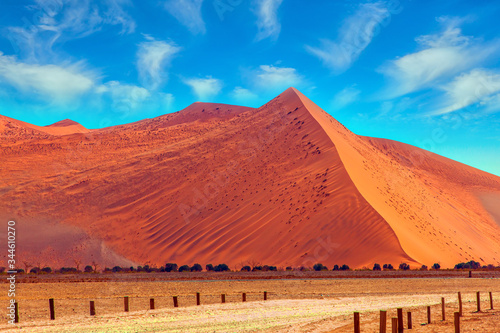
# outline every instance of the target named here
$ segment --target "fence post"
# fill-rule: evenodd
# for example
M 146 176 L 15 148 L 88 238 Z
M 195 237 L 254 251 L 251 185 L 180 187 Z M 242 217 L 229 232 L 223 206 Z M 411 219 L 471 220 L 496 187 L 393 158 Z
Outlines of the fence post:
M 49 300 L 50 316 L 50 320 L 55 320 L 55 314 L 54 303 L 54 299 L 52 298 L 50 299 Z
M 354 312 L 354 333 L 360 333 L 360 316 L 359 312 Z
M 429 306 L 427 306 L 427 318 L 428 324 L 431 324 L 431 307 Z
M 18 304 L 16 301 L 14 304 L 15 312 L 14 323 L 19 323 L 19 315 Z
M 473 277 L 472 276 L 472 271 L 469 271 L 469 278 Z
M 380 333 L 386 333 L 387 319 L 387 311 L 381 310 L 380 313 Z
M 129 298 L 130 297 L 126 296 L 124 298 L 124 310 L 125 312 L 129 312 Z
M 477 312 L 480 312 L 481 311 L 480 300 L 480 293 L 478 290 L 477 295 Z
M 396 318 L 392 318 L 392 333 L 398 333 L 398 319 Z
M 225 299 L 225 294 L 221 294 L 221 303 L 225 303 L 226 302 Z
M 445 298 L 443 297 L 441 298 L 442 312 L 442 321 L 443 321 L 447 320 L 445 318 Z
M 404 332 L 403 315 L 403 310 L 402 308 L 398 308 L 397 310 L 398 326 L 398 333 L 400 333 Z
M 90 301 L 90 314 L 91 316 L 95 316 L 96 312 L 95 311 L 95 305 L 94 301 Z
M 490 309 L 492 310 L 494 309 L 493 302 L 492 292 L 489 292 L 490 302 Z
M 150 309 L 153 310 L 155 309 L 155 302 L 154 298 L 150 298 Z
M 246 293 L 242 293 L 242 302 L 246 302 Z
M 176 308 L 178 307 L 178 298 L 177 296 L 173 296 L 173 301 L 175 309 Z
M 201 303 L 200 297 L 200 293 L 198 291 L 196 294 L 196 304 L 198 307 Z
M 408 312 L 407 315 L 408 325 L 408 329 L 412 329 L 412 316 L 411 312 Z
M 267 300 L 267 291 L 264 291 L 264 301 Z
M 459 313 L 460 317 L 461 317 L 463 313 L 462 310 L 462 305 L 461 292 L 458 292 L 459 309 Z
M 454 319 L 455 333 L 460 333 L 460 314 L 459 312 L 455 312 L 454 315 Z

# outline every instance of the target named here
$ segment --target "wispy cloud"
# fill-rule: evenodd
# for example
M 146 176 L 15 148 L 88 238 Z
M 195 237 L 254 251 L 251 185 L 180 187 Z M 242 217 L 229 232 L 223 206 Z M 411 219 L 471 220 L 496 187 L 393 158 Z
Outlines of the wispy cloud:
M 65 66 L 28 64 L 21 62 L 16 58 L 12 56 L 5 56 L 0 51 L 0 81 L 14 87 L 21 92 L 33 96 L 37 96 L 52 104 L 61 105 L 69 104 L 73 100 L 90 91 L 94 86 L 97 75 L 90 71 L 86 71 L 82 63 Z
M 166 10 L 173 16 L 183 25 L 187 27 L 191 33 L 196 34 L 203 34 L 206 32 L 205 23 L 202 17 L 201 8 L 202 8 L 203 0 L 168 0 L 165 4 Z
M 205 78 L 198 78 L 184 79 L 183 82 L 192 88 L 193 92 L 198 98 L 201 101 L 205 101 L 209 100 L 219 94 L 223 86 L 222 81 L 211 77 Z
M 257 16 L 257 23 L 258 32 L 255 40 L 260 41 L 269 38 L 273 40 L 277 39 L 280 33 L 281 29 L 281 25 L 278 16 L 278 10 L 283 0 L 255 0 L 255 13 Z
M 259 97 L 254 93 L 248 89 L 244 88 L 238 86 L 237 88 L 236 86 L 232 93 L 233 98 L 241 102 L 248 102 L 253 101 Z
M 121 25 L 123 33 L 132 33 L 135 29 L 135 21 L 124 11 L 123 7 L 130 4 L 130 0 L 107 0 L 103 1 L 79 0 L 64 0 L 54 1 L 36 0 L 34 5 L 26 7 L 33 12 L 37 20 L 32 22 L 27 21 L 22 27 L 16 26 L 7 28 L 9 38 L 13 46 L 24 60 L 31 62 L 47 62 L 54 59 L 55 55 L 52 51 L 54 44 L 88 36 L 100 30 L 106 25 Z
M 357 101 L 361 92 L 359 89 L 355 88 L 355 86 L 351 86 L 345 88 L 339 92 L 335 95 L 332 102 L 333 108 L 337 109 L 338 110 L 343 108 Z
M 351 16 L 345 19 L 338 33 L 338 37 L 334 40 L 326 39 L 320 39 L 321 47 L 306 46 L 306 50 L 318 58 L 328 67 L 338 74 L 343 72 L 350 68 L 372 41 L 379 26 L 390 16 L 390 12 L 385 2 L 380 1 L 373 3 L 367 3 L 361 4 L 355 13 Z
M 253 72 L 254 79 L 254 84 L 258 87 L 262 89 L 282 90 L 287 88 L 291 86 L 295 86 L 301 84 L 303 80 L 302 76 L 298 74 L 297 70 L 294 68 L 283 67 L 279 67 L 271 65 L 261 65 L 258 70 Z
M 138 111 L 145 101 L 146 101 L 151 97 L 151 93 L 147 89 L 135 85 L 125 84 L 115 81 L 110 81 L 96 88 L 96 93 L 101 95 L 110 100 L 110 105 L 113 111 L 120 114 L 122 118 L 129 116 Z
M 444 25 L 444 30 L 439 34 L 420 36 L 416 40 L 421 50 L 390 61 L 379 70 L 392 81 L 388 90 L 387 97 L 391 98 L 403 95 L 439 84 L 444 84 L 443 80 L 448 80 L 457 74 L 476 67 L 500 50 L 500 43 L 497 41 L 486 43 L 472 37 L 462 35 L 461 29 L 456 25 L 462 22 L 458 19 L 444 18 L 437 19 Z
M 475 69 L 469 72 L 459 75 L 452 81 L 442 87 L 446 94 L 444 105 L 442 108 L 432 113 L 432 115 L 441 115 L 453 112 L 467 107 L 473 105 L 486 110 L 487 112 L 491 112 L 500 110 L 500 72 L 480 69 Z
M 168 79 L 168 75 L 165 69 L 169 66 L 172 59 L 181 49 L 181 48 L 172 43 L 156 40 L 146 35 L 147 41 L 140 43 L 137 55 L 137 67 L 139 74 L 139 78 L 142 84 L 152 90 L 155 90 Z

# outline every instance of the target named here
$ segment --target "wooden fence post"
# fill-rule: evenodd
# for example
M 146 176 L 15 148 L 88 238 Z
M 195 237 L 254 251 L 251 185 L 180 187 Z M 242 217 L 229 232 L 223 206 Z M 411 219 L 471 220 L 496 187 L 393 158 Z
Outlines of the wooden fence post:
M 428 324 L 431 324 L 431 307 L 429 306 L 427 306 L 427 320 Z
M 50 316 L 50 320 L 55 320 L 55 314 L 54 303 L 54 299 L 52 298 L 50 299 L 49 300 Z
M 392 333 L 398 333 L 398 319 L 396 318 L 392 318 Z
M 196 304 L 198 307 L 201 303 L 200 297 L 200 293 L 198 291 L 196 294 Z
M 380 310 L 380 333 L 386 333 L 387 319 L 387 311 Z
M 412 316 L 411 312 L 409 312 L 407 313 L 408 329 L 412 329 Z
M 155 309 L 155 302 L 154 298 L 150 298 L 150 309 L 153 310 Z
M 454 315 L 454 319 L 455 333 L 460 333 L 460 314 L 459 312 L 455 312 Z
M 402 333 L 404 332 L 403 315 L 403 310 L 402 308 L 398 308 L 397 310 L 398 326 L 398 333 Z
M 225 298 L 225 294 L 221 294 L 221 303 L 225 303 L 226 302 Z
M 129 312 L 129 298 L 130 297 L 126 296 L 124 298 L 124 310 L 125 312 Z
M 264 291 L 264 301 L 267 300 L 267 291 Z
M 178 298 L 177 296 L 173 296 L 173 301 L 175 309 L 176 308 L 178 307 Z
M 481 311 L 480 298 L 480 293 L 478 290 L 477 295 L 477 312 L 480 312 Z
M 460 317 L 461 317 L 463 313 L 462 310 L 462 303 L 461 292 L 458 292 L 459 309 L 459 313 Z
M 494 309 L 493 302 L 492 292 L 489 292 L 490 302 L 490 309 L 492 310 Z
M 443 297 L 441 298 L 442 316 L 442 321 L 443 321 L 447 320 L 445 318 L 445 298 Z
M 14 323 L 19 323 L 19 313 L 18 304 L 16 301 L 14 304 L 15 312 Z
M 95 305 L 94 301 L 90 301 L 90 314 L 91 316 L 95 316 L 96 312 L 95 309 Z
M 360 316 L 359 312 L 354 312 L 354 333 L 360 333 Z
M 246 302 L 246 293 L 242 293 L 242 302 Z

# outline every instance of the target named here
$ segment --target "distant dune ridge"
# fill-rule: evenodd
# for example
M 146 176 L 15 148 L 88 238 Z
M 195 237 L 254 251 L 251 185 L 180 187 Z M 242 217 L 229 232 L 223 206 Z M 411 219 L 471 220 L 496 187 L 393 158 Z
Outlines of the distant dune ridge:
M 17 220 L 19 254 L 34 264 L 56 266 L 95 263 L 102 265 L 163 265 L 167 262 L 186 264 L 226 263 L 233 268 L 248 264 L 264 264 L 280 266 L 311 266 L 319 261 L 330 268 L 335 264 L 372 268 L 374 263 L 399 265 L 403 261 L 415 267 L 440 263 L 442 267 L 453 267 L 456 263 L 473 260 L 486 264 L 500 265 L 500 178 L 424 150 L 398 142 L 355 135 L 294 88 L 290 88 L 258 109 L 220 104 L 196 103 L 179 112 L 124 125 L 91 131 L 68 119 L 43 128 L 0 115 L 0 218 Z

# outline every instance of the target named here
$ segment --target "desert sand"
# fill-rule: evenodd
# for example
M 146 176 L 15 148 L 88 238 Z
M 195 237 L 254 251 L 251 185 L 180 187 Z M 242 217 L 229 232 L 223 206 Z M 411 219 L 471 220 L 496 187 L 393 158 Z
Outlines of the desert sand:
M 4 117 L 0 118 L 0 218 L 17 220 L 20 256 L 37 266 L 73 266 L 99 262 L 101 267 L 119 265 L 164 265 L 167 261 L 182 264 L 225 263 L 237 269 L 246 264 L 263 264 L 281 266 L 311 266 L 318 261 L 328 266 L 347 264 L 351 267 L 372 267 L 374 263 L 409 263 L 413 268 L 438 262 L 443 267 L 453 267 L 456 263 L 472 260 L 485 264 L 500 265 L 500 226 L 495 220 L 500 178 L 420 149 L 394 141 L 356 136 L 293 87 L 258 109 L 218 104 L 196 103 L 179 112 L 124 125 L 90 131 L 68 120 L 46 127 L 39 127 Z

